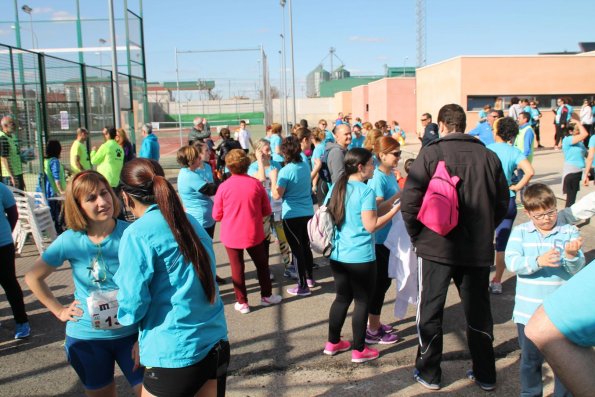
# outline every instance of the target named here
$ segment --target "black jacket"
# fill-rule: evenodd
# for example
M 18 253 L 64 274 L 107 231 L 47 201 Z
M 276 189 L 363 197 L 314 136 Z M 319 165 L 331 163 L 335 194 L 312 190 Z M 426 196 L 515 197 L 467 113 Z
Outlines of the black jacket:
M 431 142 L 435 140 L 439 139 L 439 132 L 438 125 L 434 123 L 430 123 L 425 127 L 424 132 L 424 134 L 422 140 L 422 147 L 426 146 Z
M 462 266 L 492 266 L 494 257 L 494 230 L 503 219 L 507 211 L 510 196 L 507 182 L 500 161 L 495 153 L 486 148 L 480 141 L 473 137 L 462 133 L 451 133 L 441 139 L 429 143 L 420 153 L 411 166 L 402 195 L 402 214 L 407 229 L 419 257 L 444 264 Z M 439 160 L 437 145 L 439 145 L 450 174 L 461 179 L 457 187 L 459 202 L 459 224 L 447 235 L 443 237 L 424 226 L 417 218 L 425 192 Z

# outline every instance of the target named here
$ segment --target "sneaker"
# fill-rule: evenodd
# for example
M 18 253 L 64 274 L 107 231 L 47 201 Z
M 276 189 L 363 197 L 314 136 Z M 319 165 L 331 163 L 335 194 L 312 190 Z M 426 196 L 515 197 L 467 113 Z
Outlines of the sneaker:
M 378 350 L 365 346 L 363 351 L 353 350 L 352 351 L 352 359 L 351 361 L 355 363 L 361 363 L 373 360 L 378 358 L 379 354 Z
M 15 339 L 22 339 L 26 338 L 30 336 L 30 326 L 28 322 L 24 322 L 26 323 L 16 323 L 15 332 Z
M 489 285 L 489 289 L 492 294 L 498 294 L 496 295 L 502 294 L 503 291 L 501 283 L 492 281 Z
M 234 306 L 235 310 L 240 312 L 241 314 L 245 314 L 250 313 L 250 308 L 248 304 L 246 303 L 240 304 L 242 303 L 236 302 Z
M 308 287 L 302 288 L 301 288 L 298 286 L 295 287 L 287 289 L 287 291 L 290 295 L 305 296 L 311 295 L 311 292 Z
M 382 324 L 381 322 L 380 327 L 385 333 L 392 333 L 396 331 L 394 327 L 392 325 L 384 324 Z
M 474 375 L 473 370 L 468 370 L 466 373 L 467 378 L 476 383 L 482 390 L 487 391 L 491 391 L 495 390 L 496 386 L 495 383 L 485 383 L 480 381 L 476 379 Z
M 307 279 L 307 284 L 308 288 L 311 288 L 315 287 L 315 281 L 312 279 Z
M 298 276 L 294 269 L 286 269 L 284 272 L 284 277 L 296 280 L 298 279 Z
M 326 342 L 324 351 L 322 352 L 325 354 L 333 356 L 336 354 L 349 350 L 351 346 L 350 342 L 345 340 L 340 340 L 338 343 L 334 344 L 330 342 Z
M 365 342 L 369 344 L 393 344 L 401 340 L 397 334 L 391 334 L 387 333 L 380 327 L 377 332 L 373 332 L 368 328 L 366 331 Z
M 430 383 L 421 378 L 419 371 L 416 369 L 414 372 L 413 376 L 415 381 L 416 381 L 421 385 L 430 390 L 439 390 L 441 385 L 437 384 Z
M 280 295 L 272 294 L 271 296 L 267 297 L 262 297 L 261 300 L 261 306 L 268 306 L 277 304 L 281 302 L 282 301 L 282 297 Z

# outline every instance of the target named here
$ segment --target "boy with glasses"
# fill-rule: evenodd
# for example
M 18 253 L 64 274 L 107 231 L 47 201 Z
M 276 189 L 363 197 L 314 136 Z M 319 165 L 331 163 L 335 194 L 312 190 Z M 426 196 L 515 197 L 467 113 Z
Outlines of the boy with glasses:
M 550 295 L 581 269 L 585 266 L 585 258 L 581 248 L 583 241 L 577 228 L 571 225 L 558 225 L 557 218 L 556 198 L 552 190 L 544 184 L 533 184 L 526 188 L 522 199 L 526 213 L 532 221 L 517 226 L 513 228 L 505 253 L 505 260 L 508 270 L 517 274 L 517 280 L 513 320 L 517 325 L 521 355 L 520 375 L 521 381 L 521 395 L 541 395 L 543 387 L 541 370 L 544 358 L 537 348 L 525 335 L 525 326 L 546 297 Z M 556 376 L 554 396 L 568 395 L 566 389 Z

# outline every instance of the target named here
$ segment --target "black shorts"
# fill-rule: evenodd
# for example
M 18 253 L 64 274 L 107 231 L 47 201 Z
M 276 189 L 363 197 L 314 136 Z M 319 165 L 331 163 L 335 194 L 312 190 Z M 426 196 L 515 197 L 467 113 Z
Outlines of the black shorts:
M 227 370 L 230 359 L 230 346 L 228 341 L 221 340 L 211 349 L 205 358 L 197 363 L 187 367 L 177 368 L 146 367 L 143 386 L 147 391 L 155 396 L 179 397 L 194 396 L 208 380 L 217 379 L 218 383 L 217 396 L 224 396 Z

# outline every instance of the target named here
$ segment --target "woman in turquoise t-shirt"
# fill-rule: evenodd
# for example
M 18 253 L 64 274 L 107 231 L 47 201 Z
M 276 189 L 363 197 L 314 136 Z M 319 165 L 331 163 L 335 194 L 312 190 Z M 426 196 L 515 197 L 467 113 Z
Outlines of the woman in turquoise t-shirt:
M 393 333 L 394 329 L 389 325 L 381 324 L 380 316 L 386 293 L 391 284 L 391 280 L 388 274 L 390 251 L 384 244 L 392 224 L 392 220 L 389 220 L 386 225 L 375 233 L 375 249 L 377 270 L 375 283 L 369 307 L 368 326 L 366 333 L 366 343 L 371 343 L 389 344 L 396 343 L 400 338 Z M 383 214 L 389 211 L 400 196 L 400 189 L 394 173 L 401 155 L 400 145 L 395 138 L 386 136 L 375 141 L 374 152 L 379 162 L 378 166 L 374 171 L 373 178 L 368 182 L 368 186 L 374 191 L 378 214 Z
M 123 326 L 118 322 L 116 294 L 118 288 L 113 278 L 120 265 L 118 251 L 123 232 L 130 225 L 113 217 L 120 212 L 119 202 L 106 179 L 95 171 L 88 170 L 76 174 L 67 187 L 65 206 L 66 223 L 68 230 L 60 235 L 37 260 L 32 270 L 26 274 L 25 280 L 36 297 L 60 320 L 67 323 L 65 347 L 68 360 L 78 374 L 88 396 L 115 396 L 114 364 L 116 361 L 136 394 L 140 397 L 143 372 L 132 358 L 137 348 L 138 333 L 137 324 Z M 75 300 L 67 306 L 61 305 L 44 280 L 66 261 L 70 262 L 75 288 Z
M 290 295 L 306 296 L 311 294 L 310 288 L 314 287 L 314 282 L 312 270 L 313 266 L 313 257 L 310 249 L 307 228 L 307 223 L 314 214 L 311 193 L 310 167 L 302 158 L 300 141 L 294 135 L 284 139 L 281 148 L 286 164 L 280 171 L 274 170 L 270 172 L 272 198 L 276 200 L 283 199 L 282 206 L 282 220 L 285 233 L 293 255 L 296 259 L 298 274 L 298 286 L 286 290 Z
M 502 294 L 502 289 L 501 281 L 506 266 L 504 256 L 505 251 L 517 213 L 516 202 L 516 192 L 520 191 L 527 185 L 534 174 L 534 170 L 529 161 L 519 149 L 509 143 L 514 141 L 519 132 L 519 128 L 517 123 L 512 117 L 505 117 L 496 120 L 493 126 L 493 131 L 494 143 L 487 145 L 487 148 L 496 153 L 501 162 L 503 171 L 509 186 L 510 194 L 508 209 L 505 217 L 497 227 L 495 231 L 495 262 L 496 270 L 489 286 L 490 291 L 494 294 Z M 523 170 L 523 177 L 513 185 L 512 181 L 514 172 L 518 169 Z
M 187 216 L 173 186 L 168 182 L 160 165 L 154 160 L 136 158 L 127 163 L 120 174 L 123 200 L 137 219 L 123 234 L 119 257 L 121 265 L 113 278 L 120 288 L 118 295 L 118 319 L 123 324 L 138 323 L 140 362 L 148 368 L 143 381 L 143 394 L 162 396 L 184 396 L 224 394 L 229 353 L 229 346 L 223 305 L 215 281 L 215 258 L 211 239 L 195 219 Z
M 351 302 L 355 299 L 355 306 L 352 318 L 352 330 L 354 340 L 352 354 L 352 362 L 363 362 L 375 359 L 380 355 L 377 350 L 369 348 L 365 345 L 366 325 L 369 309 L 369 303 L 376 280 L 376 266 L 373 233 L 382 228 L 396 213 L 400 208 L 400 204 L 391 207 L 386 214 L 378 218 L 375 192 L 363 182 L 372 177 L 374 169 L 371 152 L 362 148 L 355 148 L 348 151 L 344 160 L 345 172 L 333 186 L 326 199 L 327 205 L 336 225 L 336 231 L 330 258 L 330 264 L 335 282 L 336 296 L 329 313 L 329 329 L 328 340 L 323 353 L 331 355 L 351 349 L 351 343 L 340 339 L 341 331 Z
M 567 134 L 562 140 L 562 148 L 564 155 L 564 164 L 562 180 L 563 180 L 563 193 L 566 194 L 566 209 L 575 203 L 577 194 L 579 189 L 583 170 L 585 167 L 585 155 L 587 151 L 582 141 L 588 137 L 588 132 L 579 122 L 575 122 L 574 125 L 570 124 Z

